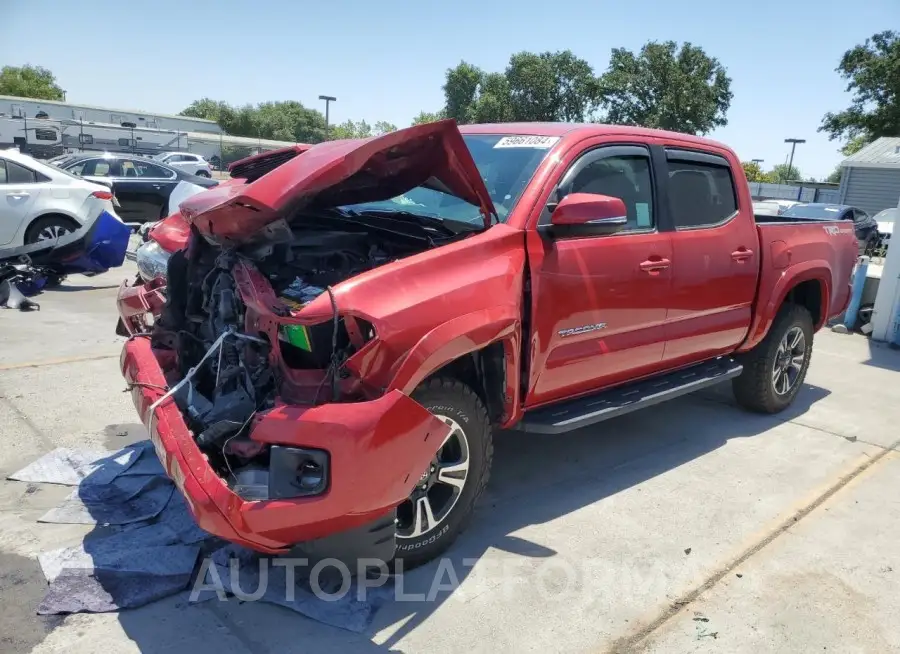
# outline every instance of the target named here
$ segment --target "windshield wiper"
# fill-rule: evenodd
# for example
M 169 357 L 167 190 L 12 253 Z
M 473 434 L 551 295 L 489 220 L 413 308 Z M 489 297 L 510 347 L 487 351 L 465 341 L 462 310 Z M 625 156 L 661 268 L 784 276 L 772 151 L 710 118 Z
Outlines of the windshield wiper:
M 442 232 L 445 236 L 455 236 L 466 232 L 483 230 L 482 226 L 467 222 L 449 219 L 443 219 L 427 215 L 400 210 L 378 209 L 358 211 L 344 207 L 341 210 L 349 215 L 364 216 L 382 216 L 412 221 L 423 227 Z

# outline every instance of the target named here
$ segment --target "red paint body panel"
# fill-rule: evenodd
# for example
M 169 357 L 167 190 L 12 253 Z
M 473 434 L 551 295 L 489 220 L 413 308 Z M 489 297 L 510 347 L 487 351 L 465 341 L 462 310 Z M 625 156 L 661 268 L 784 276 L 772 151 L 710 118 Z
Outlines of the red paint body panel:
M 151 423 L 150 408 L 162 395 L 167 380 L 147 337 L 137 337 L 127 341 L 121 357 L 122 374 L 131 385 L 132 398 L 168 473 L 185 496 L 198 525 L 213 534 L 263 552 L 278 553 L 297 543 L 360 526 L 387 513 L 408 496 L 450 428 L 404 394 L 394 391 L 370 402 L 303 407 L 281 405 L 256 417 L 249 434 L 253 440 L 323 449 L 329 452 L 331 476 L 329 488 L 322 496 L 287 500 L 247 501 L 234 494 L 214 471 L 195 443 L 173 399 L 169 398 L 157 406 Z
M 327 497 L 285 502 L 243 502 L 208 468 L 173 402 L 163 403 L 156 412 L 151 436 L 161 447 L 169 474 L 178 480 L 203 528 L 226 538 L 268 552 L 364 523 L 400 502 L 434 450 L 431 441 L 441 427 L 409 395 L 423 379 L 460 357 L 495 343 L 501 344 L 506 368 L 499 427 L 513 426 L 524 411 L 747 348 L 762 340 L 786 295 L 798 283 L 815 280 L 821 287 L 823 313 L 816 327 L 845 309 L 857 246 L 851 228 L 835 228 L 836 223 L 756 224 L 744 172 L 731 149 L 706 139 L 632 127 L 527 123 L 462 126 L 461 133 L 559 136 L 504 222 L 458 241 L 375 268 L 334 286 L 334 297 L 352 339 L 359 339 L 357 319 L 373 324 L 376 338 L 360 346 L 345 365 L 363 401 L 310 407 L 311 392 L 321 384 L 322 371 L 290 370 L 273 347 L 270 362 L 282 372 L 281 404 L 253 422 L 252 439 L 262 442 L 322 447 L 331 453 L 336 467 Z M 730 162 L 738 194 L 738 212 L 727 223 L 711 228 L 554 239 L 536 226 L 561 176 L 587 149 L 610 144 L 673 146 L 717 154 Z M 396 148 L 402 164 L 395 171 L 409 183 L 414 176 L 406 158 L 430 140 L 438 169 L 459 194 L 485 208 L 483 184 L 473 182 L 473 164 L 459 153 L 459 132 L 447 121 L 372 139 L 319 144 L 248 185 L 241 179 L 189 198 L 181 208 L 203 234 L 239 239 L 287 213 L 298 203 L 354 195 L 347 181 L 364 168 L 381 179 L 391 167 L 389 153 Z M 266 334 L 275 343 L 279 324 L 316 324 L 332 319 L 332 308 L 327 293 L 288 315 L 263 274 L 243 260 L 232 271 L 246 310 L 246 332 Z M 121 363 L 127 380 L 164 386 L 165 357 L 138 336 L 127 343 Z M 120 314 L 136 331 L 140 329 L 139 313 L 157 309 L 159 288 L 124 288 L 120 294 Z M 176 213 L 150 233 L 169 251 L 185 245 L 189 225 Z M 149 385 L 132 389 L 138 411 L 147 424 L 148 408 L 160 393 Z
M 205 235 L 224 240 L 240 241 L 294 209 L 313 204 L 329 207 L 391 198 L 413 187 L 430 184 L 435 180 L 454 194 L 482 209 L 486 227 L 496 212 L 490 196 L 454 121 L 447 120 L 416 126 L 367 139 L 331 141 L 318 144 L 255 181 L 242 185 L 220 185 L 185 200 L 180 206 L 183 215 Z

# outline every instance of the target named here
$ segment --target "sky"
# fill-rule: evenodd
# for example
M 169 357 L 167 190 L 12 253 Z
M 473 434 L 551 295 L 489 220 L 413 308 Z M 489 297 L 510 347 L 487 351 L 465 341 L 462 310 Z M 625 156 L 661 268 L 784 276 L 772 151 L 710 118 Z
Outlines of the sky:
M 307 2 L 280 0 L 154 0 L 148 3 L 98 0 L 28 2 L 0 0 L 0 65 L 36 64 L 51 69 L 71 102 L 175 114 L 202 96 L 237 104 L 293 99 L 323 111 L 322 94 L 338 97 L 331 107 L 331 122 L 385 120 L 402 127 L 422 110 L 437 111 L 443 104 L 442 86 L 446 70 L 464 60 L 488 71 L 502 71 L 513 52 L 571 50 L 601 73 L 607 69 L 611 49 L 620 46 L 637 52 L 647 40 L 691 42 L 722 62 L 732 80 L 733 98 L 725 126 L 708 135 L 731 146 L 743 160 L 762 158 L 766 169 L 784 162 L 790 147 L 784 138 L 803 138 L 808 142 L 797 146 L 794 164 L 805 176 L 826 177 L 840 161 L 839 143 L 816 131 L 825 112 L 846 109 L 851 99 L 835 69 L 843 52 L 881 30 L 900 27 L 900 0 L 860 0 L 850 3 L 797 0 L 739 2 L 700 0 L 591 1 L 572 5 L 533 0 L 458 0 L 429 4 L 403 0 Z

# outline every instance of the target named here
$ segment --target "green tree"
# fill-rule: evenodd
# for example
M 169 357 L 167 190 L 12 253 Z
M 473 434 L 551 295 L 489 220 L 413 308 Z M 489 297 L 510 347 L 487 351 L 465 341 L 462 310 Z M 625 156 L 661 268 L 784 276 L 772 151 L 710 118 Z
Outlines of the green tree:
M 707 55 L 701 48 L 685 42 L 680 48 L 673 40 L 661 43 L 653 41 L 645 44 L 637 55 L 623 48 L 613 48 L 608 70 L 600 79 L 600 91 L 606 112 L 605 121 L 616 124 L 626 124 L 665 129 L 692 134 L 705 134 L 717 127 L 727 125 L 726 114 L 732 98 L 731 80 L 718 60 Z
M 384 121 L 376 122 L 374 128 L 365 121 L 347 121 L 341 124 L 329 126 L 326 132 L 324 115 L 317 110 L 305 107 L 302 103 L 295 101 L 263 102 L 255 106 L 249 104 L 238 107 L 208 98 L 203 98 L 194 102 L 182 111 L 181 115 L 196 117 L 216 121 L 225 132 L 232 135 L 292 142 L 316 143 L 329 139 L 360 138 L 396 130 L 396 126 Z
M 443 110 L 435 112 L 431 112 L 421 111 L 412 121 L 411 125 L 416 125 L 433 122 L 447 118 Z
M 859 134 L 856 136 L 851 138 L 840 150 L 841 154 L 848 157 L 857 152 L 870 143 L 873 140 L 866 134 Z
M 512 55 L 504 72 L 487 73 L 465 61 L 447 71 L 444 87 L 445 105 L 442 114 L 462 124 L 477 122 L 485 123 L 511 121 L 584 121 L 598 106 L 598 84 L 590 64 L 567 51 L 537 53 L 521 52 Z
M 20 67 L 4 66 L 0 72 L 0 94 L 20 97 L 60 101 L 64 99 L 65 91 L 56 83 L 56 79 L 52 72 L 42 67 L 28 64 Z
M 868 142 L 882 136 L 895 136 L 900 134 L 900 35 L 892 31 L 884 31 L 874 35 L 861 44 L 845 52 L 836 70 L 847 82 L 846 91 L 853 94 L 850 107 L 838 113 L 827 112 L 823 118 L 819 131 L 826 132 L 831 140 L 842 138 L 849 139 L 851 144 L 857 139 Z
M 771 181 L 768 174 L 762 170 L 758 162 L 741 162 L 742 167 L 749 182 L 767 182 Z
M 842 174 L 842 166 L 837 166 L 833 172 L 826 177 L 824 181 L 830 183 L 839 184 L 841 180 Z
M 789 181 L 798 181 L 803 179 L 803 176 L 799 169 L 795 166 L 788 166 L 788 164 L 777 164 L 768 174 L 770 181 L 780 183 L 785 183 Z

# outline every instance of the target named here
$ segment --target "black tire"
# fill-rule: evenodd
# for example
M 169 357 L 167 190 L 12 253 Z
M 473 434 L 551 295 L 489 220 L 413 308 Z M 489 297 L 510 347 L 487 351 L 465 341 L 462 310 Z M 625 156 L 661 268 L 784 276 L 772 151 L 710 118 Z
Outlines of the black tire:
M 780 412 L 792 403 L 804 381 L 810 363 L 813 341 L 813 322 L 810 312 L 804 307 L 793 304 L 785 304 L 780 310 L 765 338 L 754 348 L 743 357 L 743 373 L 732 381 L 733 392 L 739 404 L 754 412 L 771 414 Z M 796 334 L 798 329 L 802 334 L 804 347 L 802 355 L 802 362 L 798 361 L 799 369 L 786 392 L 780 392 L 776 387 L 775 363 L 780 365 L 785 361 L 785 357 L 799 359 L 800 354 L 779 353 L 782 343 L 788 336 Z M 780 386 L 783 378 L 777 377 Z
M 458 498 L 443 518 L 435 526 L 417 537 L 403 537 L 404 505 L 413 506 L 410 499 L 398 508 L 398 533 L 394 569 L 399 568 L 398 561 L 402 561 L 402 570 L 409 570 L 434 559 L 443 553 L 467 527 L 472 517 L 476 503 L 482 494 L 488 482 L 493 454 L 492 429 L 488 415 L 483 403 L 473 390 L 458 380 L 446 377 L 436 377 L 425 382 L 411 395 L 417 402 L 436 415 L 448 418 L 456 422 L 463 432 L 468 448 L 468 472 Z M 411 498 L 419 491 L 418 486 Z
M 78 229 L 77 223 L 73 220 L 65 216 L 59 215 L 47 215 L 39 218 L 30 225 L 26 231 L 25 238 L 25 245 L 36 243 L 41 237 L 42 233 L 46 230 L 63 230 L 68 234 Z
M 196 174 L 197 176 L 207 178 L 211 178 L 211 177 L 210 173 L 204 170 L 198 170 Z

